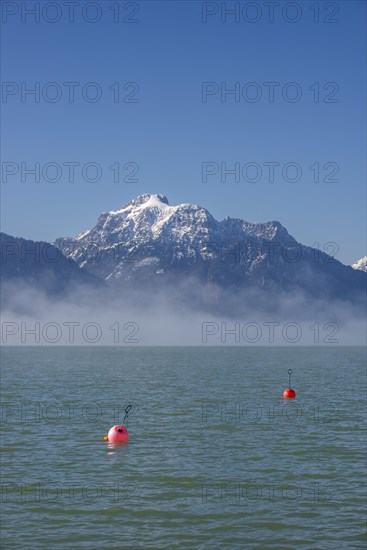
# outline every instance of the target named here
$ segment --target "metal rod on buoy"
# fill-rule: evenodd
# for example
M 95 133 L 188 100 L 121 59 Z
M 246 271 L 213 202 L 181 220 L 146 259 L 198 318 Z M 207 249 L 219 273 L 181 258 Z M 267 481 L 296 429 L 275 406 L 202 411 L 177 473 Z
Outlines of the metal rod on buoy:
M 288 371 L 289 381 L 288 388 L 283 391 L 283 398 L 295 398 L 296 396 L 296 392 L 291 387 L 291 379 L 292 369 L 289 369 Z
M 128 405 L 125 409 L 125 415 L 123 420 L 122 425 L 125 423 L 125 419 L 127 418 L 130 411 L 132 407 L 132 405 Z

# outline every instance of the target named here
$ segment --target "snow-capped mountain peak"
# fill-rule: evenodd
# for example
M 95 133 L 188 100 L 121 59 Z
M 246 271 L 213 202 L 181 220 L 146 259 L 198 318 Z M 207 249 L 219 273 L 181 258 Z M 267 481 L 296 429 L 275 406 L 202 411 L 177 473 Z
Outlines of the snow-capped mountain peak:
M 288 237 L 292 242 L 293 239 L 279 222 L 256 223 L 228 217 L 219 222 L 204 208 L 195 204 L 185 203 L 173 206 L 169 204 L 167 197 L 161 194 L 141 194 L 117 210 L 102 213 L 93 228 L 83 232 L 73 239 L 58 239 L 56 244 L 62 248 L 67 244 L 73 243 L 72 251 L 66 253 L 77 261 L 82 255 L 81 249 L 85 250 L 99 248 L 103 249 L 119 246 L 119 247 L 144 246 L 159 242 L 161 247 L 175 248 L 175 255 L 192 257 L 197 256 L 197 251 L 200 247 L 199 257 L 206 248 L 201 244 L 205 241 L 220 245 L 250 238 L 271 240 Z
M 174 206 L 170 205 L 166 196 L 161 194 L 142 194 L 129 202 L 117 210 L 102 213 L 99 217 L 96 224 L 93 228 L 83 232 L 73 239 L 57 239 L 56 244 L 62 248 L 67 244 L 67 254 L 77 260 L 81 257 L 79 246 L 85 250 L 89 248 L 108 248 L 119 245 L 120 246 L 142 245 L 162 239 L 166 241 L 179 240 L 191 241 L 207 237 L 209 232 L 208 227 L 218 224 L 208 211 L 197 205 L 185 203 Z M 68 251 L 72 242 L 72 252 Z
M 153 207 L 162 208 L 164 205 L 169 206 L 168 200 L 166 196 L 161 194 L 151 194 L 148 193 L 140 195 L 126 204 L 122 206 L 122 208 L 116 211 L 112 211 L 109 213 L 118 213 L 123 211 L 129 208 L 133 208 L 142 207 L 142 208 Z

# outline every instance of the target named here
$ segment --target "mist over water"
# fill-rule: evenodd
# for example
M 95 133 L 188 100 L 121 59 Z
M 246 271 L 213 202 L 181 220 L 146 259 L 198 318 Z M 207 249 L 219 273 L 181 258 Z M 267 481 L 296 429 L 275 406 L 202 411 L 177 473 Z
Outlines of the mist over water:
M 170 284 L 166 287 L 114 288 L 96 288 L 79 285 L 70 286 L 67 293 L 61 297 L 52 296 L 23 282 L 11 282 L 2 284 L 2 344 L 13 345 L 23 344 L 64 345 L 202 345 L 364 345 L 366 329 L 363 303 L 357 304 L 335 300 L 312 299 L 301 292 L 279 293 L 250 289 L 241 290 L 229 289 L 224 290 L 214 286 L 204 285 L 193 277 L 176 284 Z

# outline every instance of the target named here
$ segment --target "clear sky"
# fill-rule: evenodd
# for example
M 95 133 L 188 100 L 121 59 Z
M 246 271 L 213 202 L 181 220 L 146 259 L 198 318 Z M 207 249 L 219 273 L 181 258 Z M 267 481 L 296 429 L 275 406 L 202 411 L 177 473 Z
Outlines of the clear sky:
M 115 2 L 108 0 L 93 3 L 80 1 L 74 7 L 74 22 L 70 22 L 70 6 L 62 2 L 47 3 L 40 1 L 40 21 L 26 11 L 37 2 L 2 2 L 2 120 L 2 230 L 16 236 L 51 241 L 60 236 L 73 236 L 93 226 L 100 212 L 117 209 L 132 198 L 146 192 L 166 194 L 171 204 L 190 202 L 205 206 L 218 220 L 228 215 L 251 221 L 279 220 L 296 239 L 305 244 L 336 242 L 339 250 L 335 257 L 348 264 L 366 254 L 365 227 L 366 174 L 365 107 L 366 84 L 365 59 L 366 4 L 362 1 L 275 3 L 272 21 L 268 2 L 224 2 L 224 9 L 238 9 L 234 16 L 221 11 L 222 2 L 174 1 Z M 120 180 L 139 168 L 132 181 L 114 182 L 114 172 L 108 167 L 120 165 Z M 40 163 L 40 182 L 24 170 Z M 238 166 L 240 182 L 220 168 Z M 86 163 L 95 163 L 102 174 L 99 181 L 92 183 L 96 168 Z M 24 91 L 40 86 L 39 100 Z M 70 162 L 75 162 L 75 182 L 69 181 Z M 217 172 L 202 178 L 203 163 L 211 162 L 205 170 Z M 74 103 L 65 82 L 74 82 Z M 274 164 L 274 181 L 269 181 L 269 162 Z M 224 94 L 237 86 L 238 95 Z M 100 99 L 92 103 L 95 93 L 101 93 Z M 275 100 L 268 98 L 272 86 Z M 61 91 L 59 101 L 51 100 Z

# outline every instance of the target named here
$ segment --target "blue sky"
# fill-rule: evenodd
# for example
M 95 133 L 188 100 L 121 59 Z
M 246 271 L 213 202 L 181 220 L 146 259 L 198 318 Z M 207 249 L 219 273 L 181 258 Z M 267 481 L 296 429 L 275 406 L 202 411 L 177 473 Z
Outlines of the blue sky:
M 82 18 L 81 8 L 89 3 L 80 1 L 71 24 L 64 4 L 58 22 L 50 23 L 57 11 L 47 13 L 37 22 L 23 11 L 25 2 L 3 2 L 2 45 L 2 80 L 9 84 L 2 98 L 2 166 L 6 173 L 16 166 L 19 173 L 2 177 L 2 230 L 15 236 L 51 241 L 60 236 L 73 236 L 94 225 L 100 212 L 116 209 L 140 193 L 165 193 L 171 203 L 190 202 L 205 206 L 218 220 L 228 215 L 252 221 L 279 220 L 295 238 L 307 245 L 336 243 L 339 249 L 335 257 L 348 264 L 366 254 L 365 189 L 366 174 L 365 153 L 365 3 L 361 1 L 335 2 L 296 2 L 298 13 L 281 1 L 270 23 L 266 3 L 260 1 L 243 16 L 246 2 L 239 2 L 240 22 L 220 11 L 220 2 L 137 2 L 139 12 L 133 15 L 134 3 L 120 2 L 120 22 L 113 22 L 112 0 L 97 2 L 101 18 L 93 24 Z M 219 172 L 202 181 L 203 162 L 250 168 L 248 180 L 255 176 L 252 166 L 260 166 L 259 181 L 245 181 L 240 172 L 240 182 L 228 175 L 223 183 Z M 202 101 L 203 81 L 232 89 L 237 81 L 243 95 L 238 98 L 217 93 Z M 21 101 L 22 86 L 31 89 L 37 81 L 48 100 L 57 89 L 62 91 L 60 101 L 46 101 L 41 93 L 38 104 L 31 95 Z M 138 164 L 137 182 L 114 182 L 111 164 L 120 163 L 122 178 Z M 287 163 L 297 163 L 302 172 L 299 181 L 289 182 L 281 173 Z M 42 180 L 36 183 L 30 173 L 21 181 L 22 165 L 29 168 L 39 162 Z M 92 184 L 93 166 L 84 179 L 81 167 L 94 162 L 102 172 L 101 180 Z M 53 168 L 42 177 L 42 170 L 51 161 L 61 167 L 60 181 L 52 182 Z M 100 101 L 88 102 L 80 90 L 91 81 L 97 85 L 84 88 L 86 94 L 101 90 Z M 286 84 L 295 81 L 301 99 L 293 103 L 282 96 L 288 91 L 290 99 L 297 88 Z M 74 103 L 70 103 L 65 82 L 76 82 Z M 268 100 L 268 88 L 263 82 L 277 82 L 273 103 Z M 115 104 L 111 85 L 120 82 L 120 101 Z M 74 183 L 69 181 L 67 164 L 76 161 Z M 268 180 L 268 162 L 276 162 L 274 182 Z M 322 181 L 337 166 L 335 182 Z M 257 102 L 247 101 L 259 88 L 262 95 Z M 311 166 L 319 166 L 320 182 L 316 182 Z M 217 10 L 204 24 L 203 11 Z M 320 87 L 320 101 L 314 102 L 316 85 Z M 320 22 L 314 22 L 316 4 L 319 9 Z M 129 92 L 134 104 L 121 101 Z M 93 6 L 86 11 L 86 17 L 94 18 Z M 122 21 L 123 17 L 137 19 L 136 24 Z M 237 2 L 225 2 L 224 6 L 231 9 Z M 338 19 L 337 23 L 324 23 L 324 19 Z M 9 13 L 15 4 L 19 8 L 16 14 Z M 124 90 L 123 85 L 129 82 L 137 83 Z M 257 23 L 247 20 L 259 16 Z M 289 179 L 295 176 L 290 166 Z M 297 23 L 286 20 L 299 17 Z M 339 13 L 332 13 L 334 4 Z

